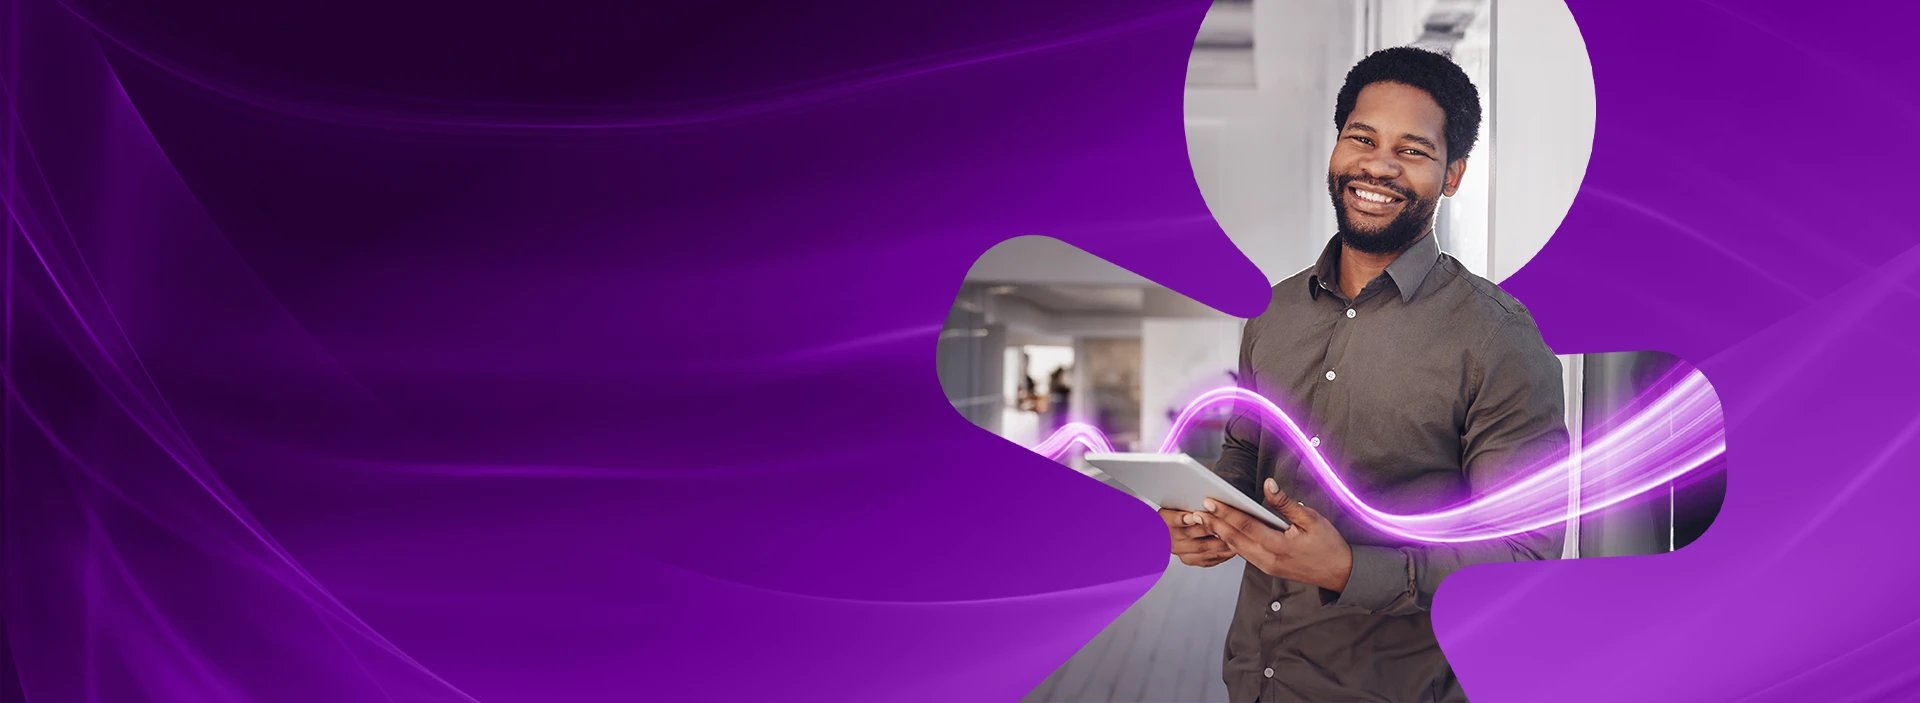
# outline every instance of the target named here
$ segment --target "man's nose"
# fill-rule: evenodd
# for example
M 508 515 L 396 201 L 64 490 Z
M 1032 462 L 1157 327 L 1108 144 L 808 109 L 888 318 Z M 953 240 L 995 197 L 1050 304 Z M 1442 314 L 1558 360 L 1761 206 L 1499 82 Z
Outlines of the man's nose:
M 1397 178 L 1402 173 L 1399 164 L 1392 159 L 1377 152 L 1364 156 L 1359 165 L 1362 172 L 1369 177 L 1381 180 L 1389 180 Z

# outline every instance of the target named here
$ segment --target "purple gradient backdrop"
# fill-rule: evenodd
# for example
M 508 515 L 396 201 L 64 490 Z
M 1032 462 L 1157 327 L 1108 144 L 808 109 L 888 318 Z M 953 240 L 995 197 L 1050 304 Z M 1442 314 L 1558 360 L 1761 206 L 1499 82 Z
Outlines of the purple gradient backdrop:
M 375 4 L 174 3 L 162 9 L 20 0 L 5 4 L 6 176 L 5 657 L 26 700 L 270 700 L 1015 699 L 1145 592 L 1164 568 L 1165 533 L 1136 502 L 965 424 L 947 407 L 932 373 L 938 327 L 968 265 L 998 240 L 1050 234 L 1235 315 L 1258 312 L 1265 281 L 1212 223 L 1188 171 L 1181 125 L 1182 73 L 1205 2 L 1032 3 L 636 7 L 523 3 L 442 9 Z M 1917 486 L 1919 250 L 1898 166 L 1915 160 L 1916 63 L 1899 6 L 1574 1 L 1593 58 L 1601 114 L 1590 173 L 1563 231 L 1507 287 L 1531 306 L 1557 352 L 1662 349 L 1698 363 L 1725 401 L 1733 478 L 1716 526 L 1676 556 L 1477 568 L 1450 579 L 1435 605 L 1441 639 L 1476 701 L 1909 698 L 1920 681 L 1920 576 L 1899 523 Z

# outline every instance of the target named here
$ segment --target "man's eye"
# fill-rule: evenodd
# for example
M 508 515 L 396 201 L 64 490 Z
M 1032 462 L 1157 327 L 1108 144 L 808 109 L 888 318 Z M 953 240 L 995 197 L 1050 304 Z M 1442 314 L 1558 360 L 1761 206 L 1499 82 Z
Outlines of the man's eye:
M 1372 140 L 1366 137 L 1354 135 L 1348 138 L 1362 144 L 1371 146 L 1373 144 Z
M 1405 149 L 1401 153 L 1424 158 L 1428 156 L 1426 153 L 1415 149 Z

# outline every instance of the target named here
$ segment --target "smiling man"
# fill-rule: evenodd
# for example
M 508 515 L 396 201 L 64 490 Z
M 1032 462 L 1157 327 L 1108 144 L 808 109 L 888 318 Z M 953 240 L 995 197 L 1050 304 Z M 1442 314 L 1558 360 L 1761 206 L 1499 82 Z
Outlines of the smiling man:
M 1314 266 L 1275 285 L 1268 310 L 1245 326 L 1240 351 L 1240 383 L 1293 413 L 1361 498 L 1388 512 L 1415 513 L 1450 507 L 1509 480 L 1543 457 L 1566 453 L 1561 370 L 1525 307 L 1439 249 L 1432 230 L 1438 204 L 1458 189 L 1482 117 L 1477 90 L 1462 70 L 1441 54 L 1396 47 L 1371 54 L 1351 69 L 1339 94 L 1334 119 L 1338 131 L 1326 178 L 1339 229 Z M 1235 701 L 1452 701 L 1466 698 L 1436 642 L 1428 609 L 1440 580 L 1467 564 L 1556 558 L 1561 550 L 1557 532 L 1462 544 L 1413 544 L 1371 531 L 1334 502 L 1294 455 L 1250 415 L 1232 418 L 1217 473 L 1286 516 L 1295 527 L 1279 532 L 1222 504 L 1197 514 L 1163 510 L 1177 556 L 1189 565 L 1213 566 L 1239 555 L 1248 562 L 1226 647 L 1225 680 Z

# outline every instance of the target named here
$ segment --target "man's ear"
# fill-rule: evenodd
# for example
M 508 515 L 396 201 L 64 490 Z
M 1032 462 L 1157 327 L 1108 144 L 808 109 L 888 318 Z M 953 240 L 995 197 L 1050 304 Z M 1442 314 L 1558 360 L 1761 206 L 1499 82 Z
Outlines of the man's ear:
M 1453 197 L 1459 186 L 1467 164 L 1467 158 L 1463 157 L 1449 163 L 1447 167 L 1443 195 L 1447 197 Z

